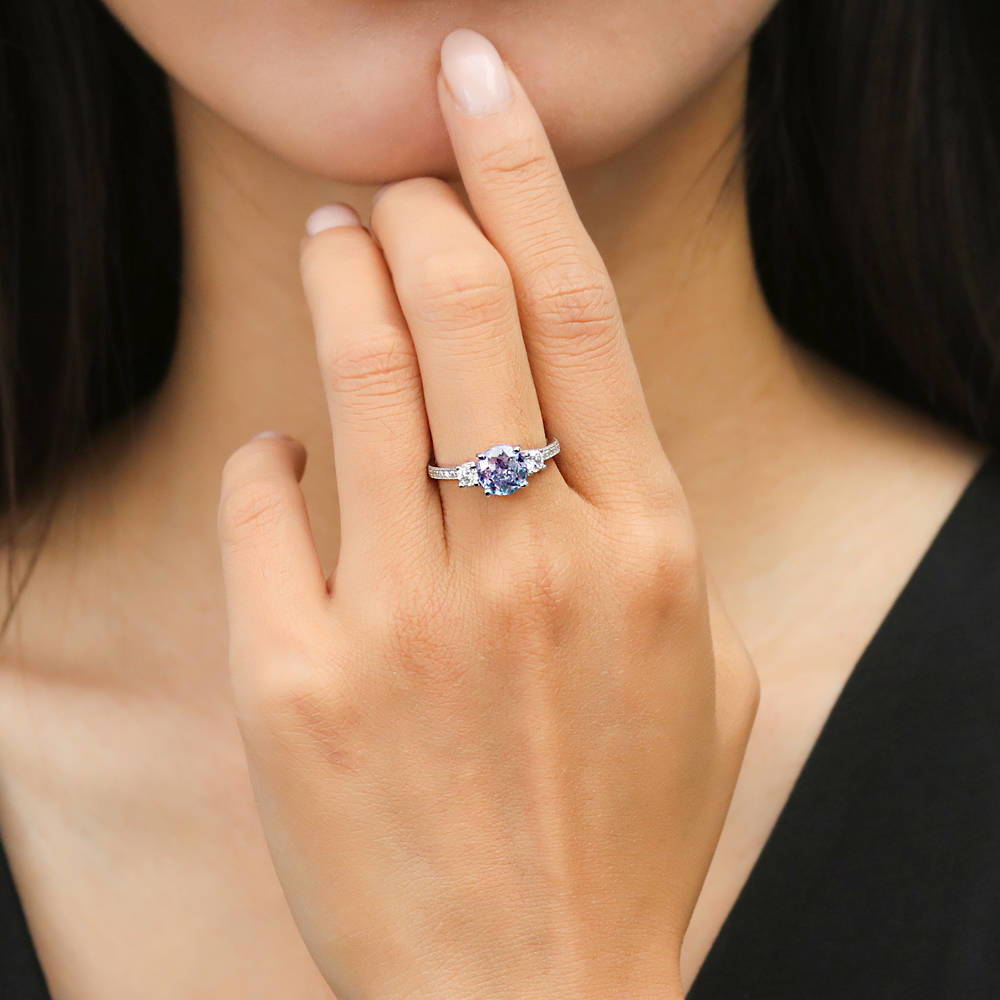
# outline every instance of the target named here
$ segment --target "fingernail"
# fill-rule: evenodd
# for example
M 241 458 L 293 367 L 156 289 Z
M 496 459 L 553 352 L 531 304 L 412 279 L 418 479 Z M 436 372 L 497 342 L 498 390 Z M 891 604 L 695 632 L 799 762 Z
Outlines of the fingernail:
M 497 51 L 491 42 L 482 35 L 469 29 L 459 28 L 448 34 L 443 41 L 441 48 L 441 66 L 446 83 L 459 106 L 468 114 L 482 116 L 499 111 L 509 103 L 512 94 L 506 69 Z
M 311 213 L 306 222 L 306 231 L 311 237 L 325 230 L 341 226 L 361 226 L 361 221 L 358 215 L 352 207 L 343 203 L 336 203 L 320 207 Z
M 289 440 L 291 439 L 289 435 L 281 431 L 273 430 L 266 430 L 253 436 L 252 440 L 272 438 L 273 439 L 282 439 Z

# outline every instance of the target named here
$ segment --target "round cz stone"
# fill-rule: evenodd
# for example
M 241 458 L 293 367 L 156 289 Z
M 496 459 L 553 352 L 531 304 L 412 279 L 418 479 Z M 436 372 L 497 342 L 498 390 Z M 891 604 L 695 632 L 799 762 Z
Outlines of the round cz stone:
M 491 447 L 477 456 L 477 469 L 479 482 L 487 495 L 510 495 L 527 484 L 528 471 L 519 447 L 507 444 L 500 444 Z

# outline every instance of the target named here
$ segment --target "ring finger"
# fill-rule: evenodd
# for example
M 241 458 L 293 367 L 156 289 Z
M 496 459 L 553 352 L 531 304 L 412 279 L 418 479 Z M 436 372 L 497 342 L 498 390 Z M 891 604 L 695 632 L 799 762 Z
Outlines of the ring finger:
M 454 191 L 444 182 L 430 176 L 398 182 L 385 189 L 373 208 L 371 224 L 383 250 L 417 352 L 436 465 L 457 465 L 469 460 L 490 444 L 507 443 L 527 448 L 545 445 L 545 430 L 519 322 L 517 302 L 510 273 L 503 258 L 482 233 Z M 537 496 L 562 482 L 554 466 L 548 466 L 544 475 L 530 480 L 530 494 Z M 453 511 L 482 510 L 482 504 L 470 504 L 468 495 L 456 501 L 453 484 L 445 483 L 443 500 Z

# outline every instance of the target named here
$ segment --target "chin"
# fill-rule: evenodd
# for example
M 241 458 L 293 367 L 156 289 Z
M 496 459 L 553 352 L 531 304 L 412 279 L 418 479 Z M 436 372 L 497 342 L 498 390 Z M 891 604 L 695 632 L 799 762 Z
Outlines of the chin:
M 273 88 L 253 85 L 231 94 L 202 89 L 193 96 L 274 155 L 309 173 L 352 184 L 374 184 L 425 174 L 453 180 L 459 176 L 438 103 L 436 87 L 438 38 L 419 57 L 396 54 L 377 60 L 385 72 L 375 75 L 365 59 L 352 73 L 341 71 L 316 85 L 314 77 Z M 534 103 L 564 170 L 585 167 L 613 156 L 660 123 L 685 98 L 682 87 L 667 96 L 650 73 L 644 86 L 619 76 L 618 84 L 599 86 L 588 71 L 575 65 L 567 53 L 558 70 L 549 59 L 531 51 L 519 55 L 520 46 L 513 42 L 501 50 Z M 260 91 L 249 101 L 247 91 Z
M 312 123 L 276 123 L 270 130 L 252 122 L 245 129 L 257 144 L 303 171 L 347 184 L 376 184 L 424 174 L 450 180 L 458 180 L 459 174 L 444 123 L 438 111 L 434 80 L 420 90 L 427 92 L 425 96 L 400 95 L 398 100 L 387 100 L 374 113 L 372 109 L 356 109 L 351 128 L 345 132 L 340 112 L 332 122 L 319 117 Z M 533 98 L 563 171 L 586 167 L 613 157 L 658 124 L 659 118 L 621 115 L 581 120 L 557 92 L 540 101 L 536 92 Z
M 437 103 L 435 83 L 440 42 L 451 29 L 467 26 L 488 36 L 520 79 L 538 110 L 563 169 L 581 168 L 611 157 L 684 107 L 742 51 L 773 0 L 618 0 L 609 4 L 586 0 L 422 0 L 369 2 L 350 0 L 242 0 L 236 17 L 230 0 L 107 0 L 109 7 L 183 91 L 265 149 L 309 173 L 349 183 L 372 184 L 424 173 L 452 179 L 457 173 Z

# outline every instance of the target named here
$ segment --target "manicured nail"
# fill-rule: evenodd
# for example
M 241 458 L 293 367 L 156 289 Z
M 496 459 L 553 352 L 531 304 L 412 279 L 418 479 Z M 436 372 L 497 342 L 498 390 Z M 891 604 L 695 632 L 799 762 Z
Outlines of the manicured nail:
M 336 203 L 320 207 L 311 213 L 306 222 L 306 231 L 311 237 L 325 230 L 341 226 L 361 226 L 361 221 L 358 215 L 351 206 L 341 203 Z
M 252 440 L 272 438 L 270 439 L 278 439 L 291 440 L 290 435 L 287 434 L 281 431 L 273 430 L 267 430 L 254 435 Z
M 459 28 L 446 35 L 441 47 L 441 68 L 447 84 L 458 105 L 468 114 L 478 116 L 488 115 L 502 109 L 510 102 L 512 94 L 506 69 L 497 51 L 491 42 L 482 35 L 469 29 Z

